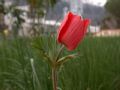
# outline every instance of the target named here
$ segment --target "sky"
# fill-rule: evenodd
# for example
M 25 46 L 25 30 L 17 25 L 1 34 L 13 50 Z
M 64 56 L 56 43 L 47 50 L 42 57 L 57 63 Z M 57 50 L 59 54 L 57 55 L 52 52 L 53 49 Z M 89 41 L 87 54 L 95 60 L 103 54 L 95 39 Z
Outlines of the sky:
M 77 1 L 82 1 L 84 3 L 88 3 L 99 6 L 104 6 L 107 1 L 108 0 L 79 0 Z M 67 1 L 73 1 L 71 0 L 64 0 Z M 78 0 L 74 0 L 76 1 Z
M 82 1 L 87 1 L 89 3 L 100 6 L 104 6 L 107 0 L 84 0 Z

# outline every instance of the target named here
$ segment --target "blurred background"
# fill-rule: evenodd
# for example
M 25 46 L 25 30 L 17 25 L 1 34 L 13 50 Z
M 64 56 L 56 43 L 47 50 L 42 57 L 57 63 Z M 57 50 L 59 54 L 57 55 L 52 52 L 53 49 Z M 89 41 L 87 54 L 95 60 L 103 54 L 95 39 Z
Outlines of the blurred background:
M 37 35 L 38 33 L 57 32 L 54 30 L 49 30 L 49 32 L 46 28 L 48 27 L 51 28 L 59 26 L 61 21 L 68 11 L 71 11 L 77 14 L 82 16 L 84 18 L 90 18 L 91 20 L 91 24 L 89 28 L 88 32 L 93 33 L 98 36 L 102 34 L 106 33 L 106 35 L 119 35 L 120 31 L 117 29 L 120 27 L 119 22 L 120 22 L 119 17 L 120 19 L 119 12 L 120 13 L 118 9 L 119 9 L 119 4 L 120 2 L 118 0 L 112 1 L 114 0 L 1 0 L 0 3 L 0 17 L 1 15 L 0 22 L 0 32 L 2 32 L 5 30 L 9 30 L 7 31 L 13 34 L 17 34 L 21 36 L 22 36 L 24 32 L 24 35 L 29 36 L 36 34 Z M 17 27 L 17 30 L 14 29 Z M 99 32 L 99 34 L 97 33 L 95 32 Z M 110 31 L 113 30 L 115 31 Z
M 69 52 L 65 49 L 63 55 L 67 55 L 73 53 L 79 52 L 81 54 L 76 58 L 66 63 L 61 67 L 59 73 L 58 90 L 120 90 L 120 0 L 0 0 L 0 90 L 52 90 L 52 85 L 50 65 L 46 64 L 43 57 L 39 51 L 43 46 L 48 55 L 50 54 L 49 52 L 53 47 L 49 49 L 50 46 L 53 46 L 54 40 L 49 39 L 54 33 L 56 36 L 56 32 L 61 23 L 61 22 L 68 11 L 72 11 L 76 14 L 80 15 L 84 18 L 91 18 L 91 23 L 89 26 L 87 34 L 85 38 L 75 51 Z M 33 47 L 34 43 L 37 47 L 38 51 Z

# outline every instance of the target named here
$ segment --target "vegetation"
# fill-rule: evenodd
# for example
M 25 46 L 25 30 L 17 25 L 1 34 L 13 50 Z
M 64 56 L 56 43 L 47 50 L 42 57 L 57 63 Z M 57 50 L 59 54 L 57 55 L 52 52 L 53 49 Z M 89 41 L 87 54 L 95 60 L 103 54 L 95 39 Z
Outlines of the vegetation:
M 120 37 L 111 37 L 107 38 L 107 37 L 104 38 L 100 37 L 96 38 L 92 37 L 87 37 L 81 44 L 78 49 L 75 50 L 81 53 L 80 54 L 79 57 L 66 63 L 60 68 L 59 75 L 59 90 L 120 90 L 120 41 Z M 18 38 L 10 40 L 8 40 L 1 38 L 0 45 L 0 90 L 52 90 L 51 72 L 48 64 L 46 64 L 42 57 L 37 53 L 36 49 L 34 49 L 32 45 L 37 42 L 38 42 L 40 38 L 29 39 L 25 38 Z M 46 42 L 49 38 L 46 37 Z M 67 54 L 68 52 L 63 52 L 65 53 L 63 54 Z M 68 53 L 73 53 L 75 52 L 70 52 Z
M 120 18 L 120 11 L 118 10 L 116 10 L 120 8 L 120 4 L 119 6 L 120 2 L 120 0 L 108 0 L 108 1 L 105 7 L 106 7 L 107 10 L 114 15 L 119 18 Z
M 56 0 L 27 0 L 30 6 L 31 13 L 30 14 L 32 15 L 29 15 L 33 18 L 35 18 L 35 16 L 44 17 L 42 16 L 46 15 L 46 13 L 48 9 L 53 7 L 56 2 Z
M 58 85 L 59 83 L 59 90 L 120 90 L 120 41 L 120 37 L 109 37 L 102 38 L 87 37 L 82 43 L 75 51 L 69 52 L 64 51 L 63 54 L 65 55 L 69 53 L 73 53 L 77 51 L 80 52 L 79 57 L 66 63 L 60 67 Z M 50 67 L 46 62 L 42 55 L 32 46 L 37 43 L 38 48 L 39 48 L 43 47 L 47 49 L 47 47 L 45 47 L 50 45 L 41 43 L 40 38 L 44 38 L 43 42 L 47 42 L 51 39 L 49 37 L 40 35 L 42 36 L 41 37 L 33 38 L 29 39 L 24 37 L 21 38 L 17 36 L 17 31 L 15 33 L 15 38 L 13 38 L 14 36 L 10 38 L 9 39 L 4 36 L 5 37 L 0 37 L 0 90 L 52 90 L 52 86 L 51 73 Z M 47 13 L 43 12 L 46 11 L 49 7 L 51 8 L 56 2 L 56 0 L 49 0 L 49 3 L 45 0 L 28 0 L 29 3 L 31 7 L 31 11 L 30 14 L 34 20 L 39 15 L 38 19 L 42 17 Z M 20 25 L 25 21 L 19 15 L 23 12 L 22 11 L 11 6 L 10 10 L 6 10 L 2 4 L 0 6 L 0 14 L 1 18 L 0 22 L 4 22 L 3 18 L 7 11 L 11 11 L 12 15 L 17 18 L 17 22 L 13 24 L 16 25 L 13 29 L 14 30 L 18 30 L 21 26 Z M 115 14 L 119 19 L 119 16 L 117 16 L 118 12 L 116 9 L 109 8 L 114 11 Z M 112 0 L 108 1 L 106 8 L 107 7 L 111 7 L 109 2 L 112 2 Z M 51 44 L 55 43 L 56 42 L 52 42 Z M 5 2 L 0 2 L 3 3 Z
M 118 10 L 120 7 L 120 0 L 108 0 L 105 6 L 105 7 L 108 11 L 109 12 L 114 16 L 115 16 L 116 20 L 118 24 L 118 28 L 120 28 L 120 24 L 119 26 L 120 20 L 120 11 Z

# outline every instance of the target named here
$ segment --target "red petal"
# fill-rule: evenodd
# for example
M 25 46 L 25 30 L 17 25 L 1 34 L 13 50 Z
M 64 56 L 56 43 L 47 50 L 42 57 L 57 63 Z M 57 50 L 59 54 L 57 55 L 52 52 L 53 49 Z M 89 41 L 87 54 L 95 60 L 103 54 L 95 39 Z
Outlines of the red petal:
M 84 25 L 84 34 L 86 34 L 88 25 L 90 24 L 90 20 L 88 19 L 86 19 L 83 21 Z
M 62 37 L 67 30 L 68 27 L 70 23 L 73 16 L 73 15 L 70 11 L 65 17 L 61 24 L 59 30 L 58 28 L 57 37 L 58 42 L 61 42 Z
M 85 20 L 82 21 L 79 16 L 75 16 L 77 17 L 74 17 L 74 20 L 73 18 L 70 24 L 68 29 L 63 37 L 62 41 L 68 49 L 68 50 L 72 50 L 76 48 L 83 38 L 86 32 L 87 27 L 88 23 L 88 22 L 89 21 Z

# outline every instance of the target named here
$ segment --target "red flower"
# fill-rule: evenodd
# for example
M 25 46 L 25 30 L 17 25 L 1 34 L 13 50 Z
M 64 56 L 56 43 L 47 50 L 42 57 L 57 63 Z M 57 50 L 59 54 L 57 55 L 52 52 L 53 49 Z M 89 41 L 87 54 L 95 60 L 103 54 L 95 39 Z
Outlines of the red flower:
M 76 15 L 72 14 L 74 13 L 69 12 L 65 17 L 59 29 L 57 35 L 58 33 L 57 38 L 58 42 L 65 45 L 66 46 L 68 50 L 74 50 L 78 45 L 80 41 L 81 43 L 81 41 L 85 35 L 87 31 L 87 28 L 90 22 L 90 20 L 88 19 L 83 20 L 80 16 Z

